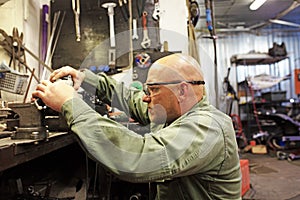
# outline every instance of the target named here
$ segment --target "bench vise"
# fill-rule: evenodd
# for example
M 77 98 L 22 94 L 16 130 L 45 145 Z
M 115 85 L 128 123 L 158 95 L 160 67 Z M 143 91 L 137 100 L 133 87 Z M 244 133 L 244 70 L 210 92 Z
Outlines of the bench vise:
M 47 107 L 41 110 L 36 107 L 35 103 L 8 103 L 8 106 L 11 110 L 10 117 L 7 118 L 7 130 L 12 132 L 11 139 L 25 139 L 44 140 L 49 137 L 49 132 L 65 132 L 69 130 L 66 122 L 63 116 L 59 113 Z

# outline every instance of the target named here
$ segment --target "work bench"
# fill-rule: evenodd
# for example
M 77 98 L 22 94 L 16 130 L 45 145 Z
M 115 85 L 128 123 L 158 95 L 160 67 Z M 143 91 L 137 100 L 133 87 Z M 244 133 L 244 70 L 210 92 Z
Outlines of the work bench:
M 45 140 L 20 139 L 12 139 L 8 137 L 0 139 L 0 172 L 18 165 L 29 161 L 59 149 L 76 142 L 76 138 L 74 134 L 71 134 L 67 132 L 50 132 L 49 137 Z

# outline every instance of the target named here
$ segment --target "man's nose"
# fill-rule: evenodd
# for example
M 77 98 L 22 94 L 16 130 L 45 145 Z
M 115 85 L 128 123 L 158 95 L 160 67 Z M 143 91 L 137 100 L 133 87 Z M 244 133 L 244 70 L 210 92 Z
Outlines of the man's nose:
M 144 95 L 142 98 L 143 102 L 147 103 L 151 102 L 151 97 L 148 95 Z

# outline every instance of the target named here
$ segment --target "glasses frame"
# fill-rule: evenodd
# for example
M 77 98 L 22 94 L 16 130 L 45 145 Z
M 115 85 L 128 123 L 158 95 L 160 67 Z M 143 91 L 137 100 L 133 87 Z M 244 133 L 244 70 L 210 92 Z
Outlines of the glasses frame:
M 177 81 L 163 82 L 156 82 L 144 83 L 143 86 L 143 90 L 146 95 L 150 97 L 150 93 L 148 87 L 148 86 L 161 85 L 165 85 L 178 84 L 182 82 L 184 82 L 194 85 L 204 85 L 205 83 L 205 81 L 200 80 L 196 81 L 180 80 L 181 81 Z

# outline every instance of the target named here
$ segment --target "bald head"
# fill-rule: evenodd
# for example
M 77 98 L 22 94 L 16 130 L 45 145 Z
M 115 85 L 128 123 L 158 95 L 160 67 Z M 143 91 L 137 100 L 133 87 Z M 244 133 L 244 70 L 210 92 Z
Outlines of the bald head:
M 147 82 L 156 82 L 166 81 L 189 80 L 203 80 L 203 76 L 202 72 L 198 63 L 193 57 L 183 54 L 182 54 L 176 53 L 178 54 L 172 54 L 168 56 L 162 58 L 153 63 L 149 71 L 148 76 Z
M 168 104 L 162 102 L 163 98 L 158 100 L 159 97 L 153 95 L 148 102 L 151 108 L 154 103 L 162 105 L 166 110 L 167 116 L 167 123 L 177 118 L 188 111 L 198 102 L 203 99 L 204 89 L 204 85 L 200 83 L 199 85 L 197 81 L 203 81 L 203 75 L 200 66 L 196 60 L 192 57 L 187 55 L 181 54 L 173 54 L 162 58 L 153 63 L 149 70 L 147 79 L 146 83 L 150 86 L 159 86 L 160 90 L 166 92 L 162 96 L 168 100 Z M 162 88 L 167 88 L 173 93 L 167 92 Z M 196 81 L 196 83 L 192 83 L 191 81 Z

